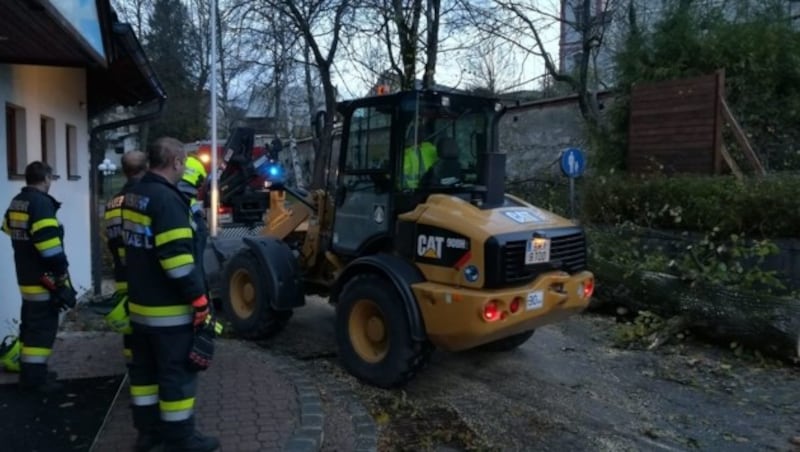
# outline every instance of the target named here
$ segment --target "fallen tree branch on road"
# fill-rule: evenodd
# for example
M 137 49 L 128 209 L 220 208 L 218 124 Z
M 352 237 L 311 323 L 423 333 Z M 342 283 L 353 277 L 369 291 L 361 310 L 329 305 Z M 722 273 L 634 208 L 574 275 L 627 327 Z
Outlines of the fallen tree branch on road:
M 675 332 L 688 328 L 703 336 L 716 339 L 737 341 L 769 354 L 800 363 L 800 300 L 756 292 L 749 292 L 704 282 L 688 283 L 675 276 L 651 271 L 629 271 L 605 260 L 595 259 L 593 266 L 597 281 L 597 296 L 600 300 L 622 305 L 636 311 L 651 311 L 664 318 L 676 317 L 681 319 L 674 328 Z M 669 338 L 659 339 L 658 346 Z
M 648 347 L 648 350 L 653 350 L 659 347 L 668 341 L 672 337 L 678 333 L 685 330 L 691 326 L 689 320 L 681 315 L 677 317 L 673 317 L 668 320 L 663 328 L 655 333 L 651 337 L 652 341 Z

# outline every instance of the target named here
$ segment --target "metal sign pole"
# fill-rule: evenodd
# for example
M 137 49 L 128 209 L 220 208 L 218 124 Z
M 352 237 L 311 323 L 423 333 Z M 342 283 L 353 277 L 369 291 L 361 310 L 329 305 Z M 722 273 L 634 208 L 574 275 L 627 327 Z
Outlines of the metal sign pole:
M 219 197 L 217 175 L 218 160 L 217 137 L 217 96 L 216 90 L 217 86 L 216 82 L 217 38 L 216 28 L 217 24 L 217 13 L 216 0 L 211 0 L 211 56 L 210 60 L 211 70 L 210 76 L 211 114 L 211 169 L 210 173 L 211 183 L 210 187 L 211 195 L 210 236 L 217 237 L 218 221 L 218 211 Z
M 570 213 L 571 219 L 575 220 L 575 211 L 574 207 L 575 201 L 575 177 L 569 177 L 570 207 Z

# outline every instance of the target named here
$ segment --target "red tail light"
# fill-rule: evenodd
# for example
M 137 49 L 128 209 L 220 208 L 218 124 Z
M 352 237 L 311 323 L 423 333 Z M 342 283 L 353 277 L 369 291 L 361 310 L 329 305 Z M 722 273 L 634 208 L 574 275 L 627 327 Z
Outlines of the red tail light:
M 509 306 L 509 309 L 512 314 L 518 312 L 519 309 L 522 301 L 523 300 L 519 297 L 515 297 L 512 301 Z
M 594 280 L 592 279 L 588 279 L 583 282 L 583 298 L 588 298 L 592 296 L 594 289 Z
M 499 309 L 495 300 L 490 300 L 484 307 L 483 316 L 486 321 L 491 322 L 496 320 L 500 317 L 500 313 Z

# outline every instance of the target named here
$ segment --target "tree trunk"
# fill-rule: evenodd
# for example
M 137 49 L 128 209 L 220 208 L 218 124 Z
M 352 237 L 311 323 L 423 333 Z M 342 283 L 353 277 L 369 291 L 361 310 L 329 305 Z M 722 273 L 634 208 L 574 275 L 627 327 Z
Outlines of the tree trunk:
M 800 359 L 800 300 L 759 293 L 742 291 L 722 286 L 702 283 L 696 283 L 692 286 L 672 275 L 660 273 L 643 271 L 627 275 L 625 270 L 609 262 L 593 259 L 593 267 L 598 283 L 596 296 L 602 300 L 621 304 L 631 309 L 651 311 L 663 317 L 682 317 L 689 327 L 700 335 L 715 339 L 737 341 L 769 354 L 793 360 Z
M 304 47 L 304 75 L 307 98 L 306 97 L 309 115 L 308 122 L 309 120 L 310 130 L 314 131 L 314 118 L 316 114 L 314 110 L 316 104 L 315 97 L 314 86 L 312 82 L 310 54 L 310 47 L 306 44 Z M 315 152 L 318 152 L 318 144 L 315 140 L 314 148 Z
M 433 88 L 435 81 L 435 71 L 437 62 L 439 25 L 440 17 L 441 0 L 427 0 L 427 5 L 426 14 L 428 25 L 428 29 L 426 45 L 426 54 L 425 71 L 423 77 L 423 88 L 428 89 Z
M 335 90 L 331 81 L 330 72 L 330 66 L 326 65 L 321 65 L 319 69 L 324 91 L 326 107 L 326 111 L 325 120 L 321 134 L 319 137 L 319 148 L 317 151 L 314 162 L 312 185 L 312 189 L 326 189 L 328 184 L 328 178 L 327 171 L 329 162 L 333 152 L 332 145 L 333 122 L 336 112 Z

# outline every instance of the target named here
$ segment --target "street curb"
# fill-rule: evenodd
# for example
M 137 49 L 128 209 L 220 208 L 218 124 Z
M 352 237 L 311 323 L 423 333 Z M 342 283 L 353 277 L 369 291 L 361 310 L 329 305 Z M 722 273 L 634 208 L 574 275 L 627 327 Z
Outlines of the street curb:
M 334 400 L 332 402 L 339 406 L 345 406 L 351 421 L 354 434 L 354 442 L 352 452 L 377 452 L 378 427 L 374 420 L 365 407 L 359 400 L 353 391 L 342 384 L 335 381 L 331 375 L 325 375 L 320 378 L 318 375 L 317 381 L 326 387 Z M 311 362 L 307 361 L 297 362 L 297 366 L 308 375 L 314 373 Z M 321 378 L 325 380 L 321 382 Z
M 341 388 L 336 388 L 331 393 L 335 398 L 346 402 L 347 410 L 350 416 L 355 436 L 353 450 L 355 452 L 377 452 L 377 444 L 378 430 L 377 425 L 362 403 L 358 401 L 352 390 Z
M 284 446 L 284 452 L 316 452 L 321 449 L 324 438 L 324 430 L 325 414 L 322 408 L 322 402 L 319 392 L 311 379 L 299 368 L 292 363 L 289 357 L 272 354 L 272 359 L 278 359 L 282 362 L 276 363 L 276 370 L 290 381 L 295 388 L 297 398 L 300 424 L 296 428 Z
M 354 392 L 328 375 L 311 377 L 315 372 L 310 361 L 300 361 L 286 354 L 269 352 L 268 356 L 275 364 L 276 370 L 290 381 L 296 390 L 300 423 L 285 444 L 284 452 L 318 452 L 324 444 L 324 435 L 325 415 L 320 394 L 316 384 L 326 387 L 335 404 L 346 407 L 346 411 L 350 418 L 354 434 L 354 441 L 352 452 L 377 452 L 378 434 L 378 426 L 363 404 L 358 399 Z

